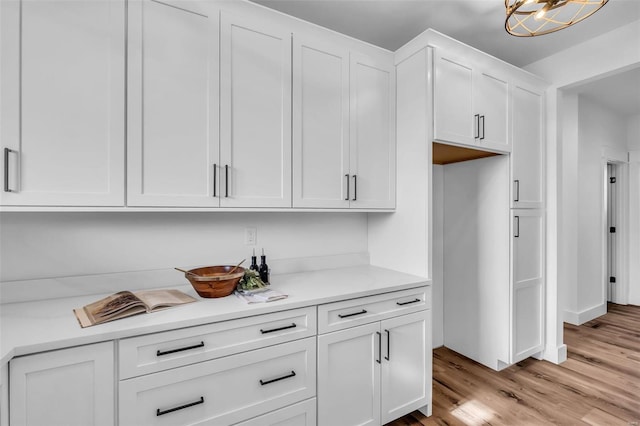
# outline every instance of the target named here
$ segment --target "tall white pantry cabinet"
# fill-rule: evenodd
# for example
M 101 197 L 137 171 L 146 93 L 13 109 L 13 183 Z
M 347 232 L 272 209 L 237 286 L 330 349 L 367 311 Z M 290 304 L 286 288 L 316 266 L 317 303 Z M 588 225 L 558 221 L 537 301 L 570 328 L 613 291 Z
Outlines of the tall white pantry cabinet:
M 412 188 L 398 191 L 397 206 L 410 205 L 415 210 L 401 221 L 370 217 L 370 251 L 373 259 L 381 265 L 392 268 L 426 261 L 413 253 L 424 254 L 429 265 L 423 273 L 430 277 L 443 276 L 443 282 L 434 284 L 443 288 L 443 318 L 434 320 L 434 326 L 442 326 L 444 345 L 494 369 L 499 370 L 529 356 L 541 353 L 544 347 L 545 300 L 544 249 L 544 134 L 543 95 L 548 85 L 536 77 L 429 29 L 396 52 L 398 104 L 397 129 L 398 153 L 412 152 L 414 157 L 398 154 L 398 188 Z M 432 163 L 443 168 L 443 187 L 432 187 Z M 408 249 L 408 259 L 397 257 L 390 248 L 400 244 Z M 432 241 L 435 226 L 442 227 L 443 242 L 436 244 Z M 443 222 L 431 223 L 435 207 L 443 209 Z M 433 206 L 435 191 L 442 191 L 443 206 Z M 416 168 L 424 169 L 425 184 L 415 179 L 423 176 Z M 432 263 L 431 257 L 444 259 L 442 264 Z M 415 155 L 423 159 L 421 166 L 414 160 Z

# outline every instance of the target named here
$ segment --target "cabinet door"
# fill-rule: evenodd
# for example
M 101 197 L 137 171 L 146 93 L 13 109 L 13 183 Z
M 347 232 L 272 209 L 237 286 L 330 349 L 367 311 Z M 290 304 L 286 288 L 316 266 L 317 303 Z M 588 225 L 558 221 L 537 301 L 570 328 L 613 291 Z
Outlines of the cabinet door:
M 276 23 L 228 14 L 223 12 L 221 16 L 221 161 L 221 207 L 291 207 L 291 33 Z
M 350 198 L 352 208 L 395 208 L 395 165 L 396 161 L 395 144 L 395 77 L 392 56 L 385 60 L 371 58 L 352 53 L 350 71 L 351 112 L 350 117 L 350 169 L 351 173 Z
M 457 58 L 449 56 L 437 48 L 435 58 L 434 105 L 434 139 L 442 141 L 474 145 L 476 140 L 477 130 L 477 124 L 474 118 L 473 97 L 473 68 Z
M 293 207 L 349 208 L 349 197 L 347 191 L 349 168 L 349 53 L 347 49 L 313 37 L 295 34 L 293 43 Z
M 146 0 L 129 1 L 128 64 L 128 185 L 127 202 L 131 206 L 217 206 L 219 203 L 216 172 L 219 166 L 218 152 L 218 10 L 209 10 L 201 3 L 185 1 L 173 2 Z
M 100 206 L 122 206 L 124 202 L 124 146 L 125 6 L 124 0 L 88 1 L 4 1 L 0 2 L 0 123 L 0 138 L 4 151 L 3 172 L 5 177 L 0 197 L 1 205 Z
M 478 137 L 477 142 L 478 146 L 486 148 L 507 151 L 511 150 L 511 143 L 508 130 L 509 115 L 509 85 L 506 78 L 490 74 L 483 71 L 477 71 L 475 74 L 474 91 L 474 114 L 478 114 Z
M 516 85 L 513 90 L 513 142 L 512 155 L 513 197 L 512 206 L 516 208 L 542 208 L 544 204 L 543 177 L 544 151 L 543 136 L 543 98 L 542 94 Z
M 376 323 L 355 327 L 340 331 L 318 336 L 318 424 L 323 425 L 380 425 L 380 343 L 381 336 L 379 327 L 380 323 Z
M 112 341 L 96 344 L 20 357 L 12 360 L 9 365 L 11 386 L 10 395 L 10 424 L 19 425 L 63 425 L 67 426 L 114 425 L 115 401 L 114 349 Z
M 383 337 L 382 356 L 382 375 L 381 379 L 382 399 L 382 423 L 388 423 L 431 402 L 431 336 L 430 311 L 428 310 L 389 319 L 381 322 L 381 329 Z
M 539 210 L 513 210 L 513 268 L 512 287 L 511 362 L 515 363 L 543 349 L 544 301 L 544 227 L 543 212 Z

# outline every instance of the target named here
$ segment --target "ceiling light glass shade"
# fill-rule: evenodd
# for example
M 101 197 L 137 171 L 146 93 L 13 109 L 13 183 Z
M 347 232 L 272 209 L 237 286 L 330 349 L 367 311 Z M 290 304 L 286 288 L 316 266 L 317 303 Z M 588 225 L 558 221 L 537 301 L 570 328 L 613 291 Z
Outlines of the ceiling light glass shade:
M 590 16 L 606 4 L 609 0 L 505 0 L 506 14 L 505 29 L 510 34 L 521 37 L 527 37 L 548 34 L 570 26 Z

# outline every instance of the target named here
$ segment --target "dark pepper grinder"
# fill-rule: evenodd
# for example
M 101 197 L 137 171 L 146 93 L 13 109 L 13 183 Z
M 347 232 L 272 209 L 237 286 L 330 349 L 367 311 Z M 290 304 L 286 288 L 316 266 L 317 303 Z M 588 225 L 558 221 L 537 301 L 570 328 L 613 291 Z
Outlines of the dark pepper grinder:
M 262 249 L 261 262 L 261 263 L 258 270 L 260 278 L 265 284 L 269 284 L 269 269 L 267 264 L 266 263 L 266 257 L 264 253 L 264 249 Z
M 253 253 L 251 257 L 251 261 L 250 270 L 253 270 L 259 273 L 259 269 L 257 263 L 257 258 L 255 254 L 255 249 L 253 249 Z

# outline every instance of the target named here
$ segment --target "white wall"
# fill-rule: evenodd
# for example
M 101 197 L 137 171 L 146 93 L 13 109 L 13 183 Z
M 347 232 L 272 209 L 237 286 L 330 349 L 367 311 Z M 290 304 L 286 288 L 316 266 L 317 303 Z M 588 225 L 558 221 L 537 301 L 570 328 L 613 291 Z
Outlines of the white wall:
M 603 300 L 603 270 L 602 257 L 607 243 L 603 240 L 602 213 L 604 196 L 603 187 L 603 147 L 616 151 L 627 152 L 627 143 L 626 120 L 593 102 L 579 96 L 578 129 L 579 133 L 578 196 L 578 273 L 577 312 L 584 312 L 601 304 L 606 311 L 606 300 Z
M 568 157 L 563 155 L 562 124 L 563 109 L 562 100 L 562 89 L 568 86 L 634 67 L 640 64 L 640 21 L 636 21 L 571 48 L 528 65 L 525 69 L 546 79 L 552 83 L 547 92 L 547 258 L 547 319 L 545 359 L 561 363 L 566 357 L 566 346 L 563 342 L 564 287 L 568 277 L 578 272 L 565 268 L 567 254 L 578 249 L 577 240 L 564 235 L 563 223 L 577 216 L 577 211 L 566 211 L 562 201 L 564 195 L 578 190 L 575 186 L 568 185 L 562 180 L 563 163 Z
M 249 263 L 252 247 L 244 245 L 244 228 L 250 225 L 257 228 L 257 249 L 264 247 L 268 260 L 367 252 L 367 218 L 365 213 L 279 213 L 170 212 L 140 213 L 116 212 L 112 213 L 2 213 L 0 220 L 0 281 L 7 281 L 134 271 L 237 262 L 246 257 Z
M 640 151 L 640 114 L 627 118 L 627 141 L 628 147 L 630 151 Z

